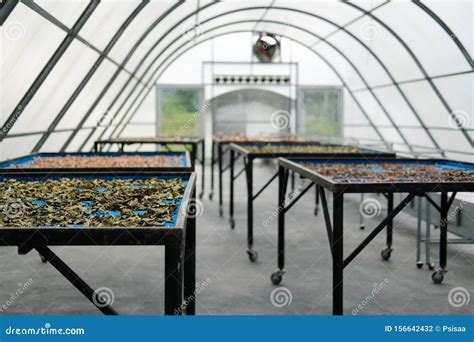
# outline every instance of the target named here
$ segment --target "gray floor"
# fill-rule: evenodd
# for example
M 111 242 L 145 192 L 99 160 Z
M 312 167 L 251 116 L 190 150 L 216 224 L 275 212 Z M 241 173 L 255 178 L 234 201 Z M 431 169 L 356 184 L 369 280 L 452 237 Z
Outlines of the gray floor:
M 310 191 L 289 212 L 287 222 L 287 266 L 281 289 L 271 284 L 269 276 L 276 267 L 276 219 L 267 219 L 276 215 L 276 181 L 257 201 L 255 208 L 255 247 L 259 253 L 259 262 L 252 264 L 246 255 L 246 195 L 243 174 L 236 184 L 236 229 L 230 230 L 226 217 L 218 217 L 216 197 L 211 202 L 206 195 L 203 201 L 204 212 L 198 219 L 198 233 L 197 276 L 199 284 L 198 315 L 331 315 L 331 261 L 322 215 L 313 217 L 314 191 Z M 384 246 L 384 234 L 377 237 L 345 270 L 344 314 L 379 315 L 411 315 L 415 314 L 442 315 L 473 314 L 473 301 L 459 307 L 456 300 L 474 293 L 474 246 L 449 245 L 448 270 L 442 285 L 432 284 L 430 272 L 426 267 L 420 270 L 415 267 L 415 219 L 402 213 L 395 221 L 394 250 L 390 261 L 381 261 L 380 252 Z M 62 247 L 54 249 L 68 264 L 95 288 L 104 287 L 110 288 L 114 295 L 114 306 L 119 313 L 129 315 L 163 314 L 163 249 L 158 247 Z M 96 315 L 98 311 L 50 265 L 42 264 L 37 254 L 18 256 L 15 248 L 0 248 L 0 314 Z M 365 232 L 358 229 L 358 197 L 349 197 L 345 206 L 345 254 L 349 253 L 367 234 L 371 227 L 381 220 L 382 215 L 370 220 Z M 255 178 L 262 184 L 270 174 L 270 168 L 258 167 Z M 432 260 L 437 261 L 437 251 L 434 247 Z M 19 294 L 18 288 L 28 287 Z M 358 312 L 352 310 L 360 305 Z

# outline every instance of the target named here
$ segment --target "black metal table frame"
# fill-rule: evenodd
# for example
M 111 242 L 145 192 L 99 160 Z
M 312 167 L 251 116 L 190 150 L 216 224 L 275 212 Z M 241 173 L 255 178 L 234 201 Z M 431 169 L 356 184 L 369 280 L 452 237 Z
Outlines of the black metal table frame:
M 181 207 L 178 214 L 175 227 L 128 227 L 92 228 L 70 228 L 0 227 L 0 246 L 17 246 L 19 255 L 23 255 L 35 249 L 93 304 L 105 315 L 115 315 L 119 314 L 108 303 L 101 303 L 94 290 L 50 249 L 50 246 L 165 246 L 165 315 L 174 315 L 184 313 L 188 315 L 195 315 L 196 255 L 196 219 L 190 208 L 195 200 L 196 190 L 196 173 L 184 172 L 180 173 L 149 171 L 112 171 L 97 170 L 84 172 L 78 171 L 74 172 L 53 170 L 49 172 L 4 172 L 0 178 L 23 179 L 28 180 L 32 178 L 57 176 L 62 177 L 126 176 L 133 177 L 144 176 L 149 177 L 174 176 L 178 178 L 190 177 L 182 199 L 182 206 L 187 205 L 186 211 Z
M 332 259 L 333 284 L 332 288 L 333 296 L 333 315 L 343 315 L 343 271 L 351 262 L 383 229 L 387 226 L 387 248 L 391 247 L 392 226 L 394 218 L 417 196 L 424 197 L 434 205 L 428 193 L 441 192 L 441 206 L 435 205 L 440 214 L 440 238 L 439 269 L 432 274 L 432 280 L 438 284 L 442 282 L 446 271 L 447 261 L 447 242 L 448 212 L 457 192 L 474 192 L 474 183 L 432 183 L 416 182 L 391 184 L 387 183 L 352 183 L 346 184 L 338 183 L 288 159 L 280 158 L 279 163 L 278 228 L 278 270 L 273 273 L 271 277 L 273 284 L 278 285 L 281 281 L 284 273 L 285 259 L 285 214 L 304 194 L 312 185 L 316 185 L 320 192 L 326 228 Z M 386 217 L 369 234 L 348 256 L 344 258 L 343 249 L 343 212 L 344 193 L 386 193 L 393 206 L 393 194 L 396 192 L 409 194 L 395 208 L 389 206 Z M 289 170 L 296 172 L 312 182 L 303 192 L 286 205 L 286 192 Z M 325 188 L 333 194 L 333 212 L 332 223 L 328 207 Z M 402 161 L 417 162 L 412 159 L 393 159 L 393 161 Z M 448 192 L 453 193 L 448 199 Z M 440 162 L 445 160 L 435 160 Z
M 224 166 L 224 155 L 228 152 L 230 156 L 230 144 L 244 145 L 251 144 L 259 144 L 276 143 L 274 140 L 259 140 L 235 141 L 231 139 L 223 139 L 214 137 L 212 141 L 211 152 L 211 190 L 209 194 L 209 200 L 213 199 L 214 190 L 215 172 L 214 167 L 216 163 L 218 164 L 219 188 L 218 187 L 219 207 L 219 215 L 223 217 L 223 175 L 225 171 L 230 170 L 230 161 L 228 165 Z M 283 144 L 294 144 L 298 145 L 305 144 L 317 144 L 317 141 L 294 141 L 291 140 L 287 141 L 276 142 L 278 143 Z M 294 175 L 292 175 L 292 188 L 294 188 Z M 217 159 L 216 156 L 216 151 L 217 153 Z
M 194 138 L 187 140 L 181 140 L 177 139 L 174 141 L 167 139 L 160 140 L 160 139 L 146 141 L 132 139 L 128 140 L 123 139 L 117 140 L 113 139 L 96 141 L 93 148 L 94 152 L 102 152 L 105 145 L 118 145 L 119 152 L 124 152 L 125 145 L 126 146 L 139 144 L 140 146 L 145 144 L 152 145 L 162 146 L 168 151 L 172 152 L 169 146 L 172 145 L 183 145 L 191 155 L 191 162 L 194 169 L 197 160 L 200 162 L 202 168 L 201 173 L 201 191 L 199 194 L 199 198 L 203 197 L 205 190 L 205 140 L 201 138 Z M 198 146 L 201 145 L 201 158 L 198 158 Z
M 307 158 L 309 157 L 329 160 L 335 158 L 335 156 L 342 158 L 369 159 L 368 160 L 391 158 L 395 157 L 395 154 L 382 152 L 372 153 L 313 153 L 296 153 L 292 152 L 266 153 L 252 152 L 242 145 L 230 144 L 230 174 L 229 221 L 231 228 L 235 227 L 234 210 L 234 182 L 244 171 L 246 175 L 247 193 L 247 251 L 250 261 L 255 262 L 258 258 L 258 254 L 253 248 L 254 242 L 253 235 L 253 203 L 258 197 L 279 175 L 278 169 L 275 174 L 254 194 L 253 187 L 253 161 L 257 159 L 272 159 L 292 157 L 293 158 Z M 242 155 L 244 162 L 244 168 L 234 176 L 234 162 Z M 315 189 L 315 204 L 314 215 L 318 215 L 320 198 L 320 193 L 317 186 Z M 309 142 L 304 145 L 316 145 L 313 143 Z M 294 173 L 292 173 L 292 183 L 294 183 Z

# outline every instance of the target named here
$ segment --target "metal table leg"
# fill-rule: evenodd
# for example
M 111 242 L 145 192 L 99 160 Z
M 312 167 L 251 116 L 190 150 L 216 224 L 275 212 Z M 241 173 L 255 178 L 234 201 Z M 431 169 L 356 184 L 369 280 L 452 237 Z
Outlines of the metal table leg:
M 381 255 L 383 260 L 389 260 L 391 255 L 392 250 L 393 251 L 392 247 L 393 235 L 393 219 L 389 219 L 387 226 L 386 237 L 386 242 L 387 246 L 383 251 L 382 249 Z M 392 193 L 387 193 L 387 217 L 388 215 L 389 217 L 393 210 L 393 206 L 394 194 Z
M 204 139 L 201 144 L 202 151 L 201 154 L 201 162 L 202 166 L 201 175 L 201 191 L 199 195 L 200 200 L 203 196 L 205 191 L 205 144 Z
M 220 143 L 218 146 L 218 160 L 219 180 L 219 214 L 222 218 L 223 214 L 223 157 L 222 146 Z
M 250 261 L 255 262 L 258 258 L 258 253 L 252 249 L 253 247 L 253 187 L 253 158 L 247 158 L 246 166 L 247 176 L 247 222 L 247 237 L 248 249 L 247 251 Z
M 434 270 L 435 266 L 431 261 L 431 207 L 430 203 L 426 200 L 425 199 L 426 207 L 426 218 L 425 249 L 425 262 L 428 267 L 430 270 Z
M 319 195 L 320 188 L 319 185 L 315 185 L 315 203 L 314 214 L 316 217 L 319 213 L 320 196 Z
M 419 196 L 417 198 L 417 223 L 416 244 L 416 262 L 417 268 L 422 268 L 423 264 L 422 260 L 421 259 L 421 226 L 422 222 L 421 221 L 423 197 Z
M 343 250 L 343 199 L 344 197 L 342 192 L 334 193 L 333 198 L 333 238 L 332 242 L 333 260 L 333 315 L 343 315 L 343 271 L 344 267 Z
M 364 217 L 363 217 L 362 213 L 361 206 L 359 206 L 359 226 L 361 230 L 365 229 Z M 365 195 L 366 194 L 362 193 L 360 195 L 360 203 L 363 203 L 364 201 Z
M 232 230 L 235 226 L 234 213 L 234 158 L 235 152 L 231 148 L 230 153 L 230 177 L 229 179 L 230 183 L 230 187 L 229 208 L 229 223 Z
M 277 285 L 281 283 L 284 274 L 285 258 L 285 212 L 286 214 L 285 206 L 285 202 L 287 187 L 288 173 L 283 166 L 279 166 L 278 178 L 279 182 L 278 191 L 278 256 L 278 269 L 271 274 L 271 280 L 274 285 Z
M 191 158 L 192 164 L 195 169 L 196 166 L 197 150 L 197 144 L 194 144 L 194 142 L 191 146 Z
M 196 216 L 190 215 L 187 220 L 186 227 L 184 265 L 184 300 L 186 305 L 186 309 L 185 311 L 186 315 L 195 315 L 196 291 L 196 228 Z M 195 199 L 195 194 L 191 197 Z
M 446 192 L 442 192 L 441 195 L 440 225 L 439 258 L 439 270 L 438 270 L 432 274 L 432 279 L 434 283 L 438 284 L 442 283 L 444 277 L 444 273 L 446 273 L 447 257 L 447 244 L 448 210 L 448 198 Z
M 215 162 L 215 143 L 216 142 L 212 141 L 211 148 L 211 165 L 210 163 L 211 169 L 211 177 L 210 192 L 208 196 L 209 200 L 212 200 L 213 198 L 214 186 L 214 180 L 215 168 L 214 170 Z
M 182 315 L 183 293 L 183 276 L 181 264 L 181 248 L 178 246 L 165 246 L 165 315 Z

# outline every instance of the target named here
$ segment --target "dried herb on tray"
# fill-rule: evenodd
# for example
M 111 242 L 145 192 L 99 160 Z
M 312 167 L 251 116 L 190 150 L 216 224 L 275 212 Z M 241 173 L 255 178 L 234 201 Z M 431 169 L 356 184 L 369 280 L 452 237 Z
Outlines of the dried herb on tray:
M 144 180 L 133 179 L 115 179 L 111 180 L 95 179 L 71 179 L 63 178 L 58 180 L 30 181 L 6 180 L 0 184 L 0 226 L 21 227 L 69 227 L 77 225 L 85 227 L 127 227 L 162 226 L 173 221 L 173 215 L 177 213 L 178 207 L 177 201 L 182 198 L 185 187 L 181 179 L 162 179 L 152 178 Z
M 258 141 L 265 142 L 302 142 L 307 139 L 293 135 L 289 136 L 277 137 L 273 136 L 260 134 L 256 135 L 246 135 L 238 133 L 228 135 L 220 133 L 215 135 L 216 138 L 226 141 L 233 142 L 260 142 Z
M 15 165 L 11 165 L 10 168 L 95 168 L 104 168 L 151 167 L 174 167 L 184 165 L 185 156 L 167 156 L 159 155 L 153 156 L 131 155 L 121 155 L 119 156 L 77 156 L 55 157 L 35 157 L 34 159 L 27 163 Z
M 185 137 L 163 136 L 159 136 L 157 137 L 124 137 L 112 139 L 115 142 L 126 142 L 130 141 L 135 142 L 151 143 L 158 142 L 156 143 L 163 142 L 168 143 L 179 142 L 189 142 L 192 140 L 199 139 L 196 137 Z
M 308 168 L 339 183 L 380 183 L 413 182 L 431 182 L 435 183 L 450 182 L 474 182 L 474 172 L 459 168 L 448 168 L 438 164 L 410 163 L 351 164 L 351 163 L 308 163 L 302 165 Z
M 262 146 L 243 146 L 249 149 L 250 152 L 255 153 L 316 153 L 325 153 L 329 154 L 334 153 L 334 154 L 341 153 L 361 153 L 361 150 L 359 148 L 350 146 L 342 146 L 320 145 L 280 145 L 269 144 Z

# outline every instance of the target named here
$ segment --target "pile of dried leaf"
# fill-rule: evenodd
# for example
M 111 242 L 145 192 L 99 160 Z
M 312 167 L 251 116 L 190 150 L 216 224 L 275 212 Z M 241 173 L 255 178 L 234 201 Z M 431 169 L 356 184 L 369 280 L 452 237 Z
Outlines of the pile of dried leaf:
M 219 133 L 215 135 L 216 139 L 229 142 L 300 142 L 305 141 L 305 138 L 300 137 L 292 135 L 279 137 L 261 134 L 253 135 L 247 135 L 239 133 L 233 134 L 227 134 Z
M 128 141 L 135 142 L 150 143 L 159 142 L 170 142 L 168 143 L 177 142 L 188 142 L 199 138 L 195 137 L 182 137 L 176 136 L 178 137 L 172 136 L 160 136 L 156 137 L 127 137 L 111 139 L 116 142 L 130 142 Z
M 132 155 L 122 155 L 118 156 L 77 156 L 55 157 L 37 157 L 27 163 L 23 164 L 11 165 L 10 168 L 124 168 L 175 167 L 184 165 L 185 156 L 170 156 L 158 155 L 154 156 Z
M 142 180 L 116 179 L 112 180 L 94 179 L 68 179 L 64 178 L 59 180 L 30 181 L 7 180 L 0 184 L 0 226 L 21 227 L 38 227 L 42 226 L 67 227 L 78 225 L 86 227 L 124 227 L 161 226 L 167 223 L 173 222 L 172 216 L 177 212 L 178 208 L 176 201 L 182 198 L 185 187 L 181 179 L 161 179 L 153 178 Z
M 261 146 L 243 146 L 248 149 L 251 153 L 276 153 L 274 154 L 283 153 L 318 153 L 327 154 L 350 153 L 360 153 L 362 152 L 359 148 L 350 146 L 343 146 L 321 145 L 282 145 L 269 144 Z
M 411 182 L 428 182 L 432 183 L 455 182 L 474 182 L 474 172 L 467 170 L 452 168 L 444 168 L 437 164 L 409 163 L 390 163 L 368 164 L 335 163 L 319 164 L 313 163 L 303 165 L 306 167 L 314 170 L 319 173 L 340 183 L 349 183 L 353 182 L 366 183 L 380 183 Z

